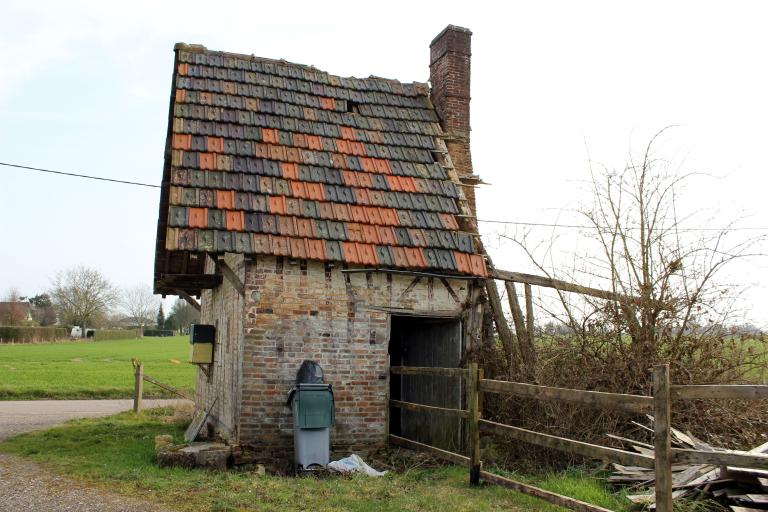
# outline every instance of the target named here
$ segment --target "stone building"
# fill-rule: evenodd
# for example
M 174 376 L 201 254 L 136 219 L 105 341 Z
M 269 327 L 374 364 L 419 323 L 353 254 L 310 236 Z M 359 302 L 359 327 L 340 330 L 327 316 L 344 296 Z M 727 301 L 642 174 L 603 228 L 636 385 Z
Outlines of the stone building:
M 472 171 L 469 144 L 470 31 L 449 25 L 431 42 L 430 85 L 372 77 L 363 79 L 338 77 L 309 66 L 209 50 L 199 45 L 176 44 L 156 249 L 155 293 L 201 298 L 202 322 L 217 327 L 213 363 L 197 369 L 196 405 L 210 411 L 210 426 L 231 443 L 255 446 L 264 457 L 283 456 L 292 446 L 292 419 L 285 401 L 300 363 L 307 358 L 319 362 L 335 391 L 337 424 L 330 434 L 334 450 L 365 450 L 385 444 L 388 422 L 394 432 L 425 428 L 417 416 L 387 411 L 387 396 L 440 405 L 461 401 L 459 385 L 435 389 L 389 377 L 389 365 L 458 366 L 480 331 L 482 279 L 487 273 L 476 235 Z

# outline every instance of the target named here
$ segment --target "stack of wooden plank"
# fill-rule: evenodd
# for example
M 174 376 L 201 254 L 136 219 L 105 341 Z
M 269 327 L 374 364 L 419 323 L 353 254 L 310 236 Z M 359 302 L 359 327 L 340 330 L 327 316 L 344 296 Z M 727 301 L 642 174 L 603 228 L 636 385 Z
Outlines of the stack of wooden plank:
M 768 470 L 728 466 L 721 467 L 702 464 L 673 465 L 673 498 L 713 499 L 729 507 L 735 512 L 768 511 Z M 608 480 L 612 484 L 627 486 L 639 493 L 626 496 L 633 504 L 654 507 L 654 469 L 613 464 L 614 470 Z M 688 433 L 672 428 L 672 443 L 674 447 L 717 452 L 727 452 L 728 450 L 714 447 L 700 440 Z M 653 445 L 619 436 L 608 434 L 609 437 L 642 454 L 653 456 Z M 768 442 L 748 451 L 753 454 L 768 454 Z M 636 426 L 653 432 L 651 428 L 633 421 Z

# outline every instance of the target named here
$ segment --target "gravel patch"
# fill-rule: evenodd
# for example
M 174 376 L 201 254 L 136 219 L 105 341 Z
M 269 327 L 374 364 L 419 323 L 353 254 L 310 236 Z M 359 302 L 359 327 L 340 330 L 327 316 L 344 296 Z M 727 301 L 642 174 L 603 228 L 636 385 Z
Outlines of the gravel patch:
M 61 512 L 162 512 L 171 510 L 145 501 L 123 496 L 92 488 L 68 478 L 46 472 L 41 466 L 11 455 L 0 454 L 0 512 L 15 512 L 24 510 L 37 511 Z

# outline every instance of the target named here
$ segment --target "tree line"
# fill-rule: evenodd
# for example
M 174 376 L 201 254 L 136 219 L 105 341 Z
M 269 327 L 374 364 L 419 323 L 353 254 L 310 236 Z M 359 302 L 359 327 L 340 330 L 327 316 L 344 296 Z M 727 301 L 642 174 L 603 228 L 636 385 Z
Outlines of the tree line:
M 118 288 L 98 270 L 83 266 L 75 266 L 60 272 L 53 278 L 49 289 L 35 295 L 24 296 L 15 288 L 9 288 L 0 304 L 0 325 L 79 326 L 83 328 L 102 327 L 128 327 L 141 329 L 152 328 L 172 330 L 184 329 L 190 324 L 199 320 L 199 312 L 184 300 L 177 298 L 167 316 L 159 297 L 153 294 L 150 286 L 138 284 L 127 288 Z

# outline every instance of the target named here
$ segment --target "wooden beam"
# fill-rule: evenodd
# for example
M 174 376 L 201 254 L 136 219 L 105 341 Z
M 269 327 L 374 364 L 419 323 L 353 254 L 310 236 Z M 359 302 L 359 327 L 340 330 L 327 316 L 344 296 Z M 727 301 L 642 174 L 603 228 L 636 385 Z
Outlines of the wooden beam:
M 604 299 L 635 303 L 641 301 L 642 299 L 612 292 L 579 285 L 556 279 L 552 279 L 547 277 L 515 272 L 511 272 L 497 269 L 489 269 L 489 278 L 496 279 L 557 289 L 563 291 L 572 292 Z
M 768 469 L 768 455 L 754 453 L 735 451 L 710 451 L 683 449 L 678 449 L 674 448 L 671 450 L 674 463 L 687 464 L 706 464 L 718 466 L 738 466 L 759 469 Z
M 133 361 L 135 382 L 134 389 L 133 412 L 138 414 L 142 408 L 143 384 L 143 364 L 135 359 Z
M 213 289 L 217 287 L 221 284 L 223 279 L 221 275 L 213 274 L 163 274 L 157 281 L 156 288 L 168 289 L 170 294 L 176 289 L 182 289 L 197 295 L 197 290 L 206 289 Z
M 469 370 L 462 368 L 452 368 L 430 367 L 393 366 L 389 368 L 392 374 L 409 375 L 434 375 L 454 377 L 467 377 L 469 374 Z
M 474 486 L 479 485 L 480 481 L 481 462 L 480 457 L 480 443 L 479 420 L 480 416 L 478 399 L 479 395 L 479 369 L 477 363 L 471 363 L 469 369 L 469 375 L 468 384 L 466 390 L 466 398 L 468 413 L 468 436 L 470 460 L 470 485 Z
M 245 286 L 237 275 L 226 262 L 223 258 L 218 258 L 208 255 L 214 260 L 217 272 L 221 272 L 224 277 L 235 289 L 241 297 L 245 297 Z
M 180 397 L 189 400 L 194 400 L 193 398 L 185 394 L 176 388 L 155 379 L 146 375 L 143 375 L 143 380 L 168 391 L 175 394 Z
M 611 510 L 594 505 L 548 491 L 504 477 L 490 473 L 485 471 L 481 471 L 480 475 L 483 480 L 500 486 L 514 490 L 569 509 L 581 512 L 612 512 Z
M 583 456 L 589 458 L 648 468 L 653 468 L 653 457 L 623 450 L 595 445 L 588 443 L 532 431 L 512 426 L 481 419 L 479 423 L 481 431 L 487 432 L 499 435 L 505 435 L 521 441 L 537 445 Z
M 686 400 L 701 399 L 743 399 L 747 400 L 768 399 L 768 385 L 671 385 L 671 395 L 672 399 Z
M 657 512 L 673 512 L 673 495 L 671 437 L 671 410 L 669 364 L 654 365 L 652 383 L 654 402 L 654 452 L 655 460 L 654 464 L 655 484 L 655 504 Z
M 469 413 L 465 410 L 439 407 L 413 403 L 390 399 L 389 402 L 390 407 L 394 407 L 411 411 L 433 413 L 445 415 L 456 416 L 463 418 L 469 418 Z
M 465 456 L 414 441 L 390 434 L 389 437 L 389 442 L 393 444 L 414 450 L 420 450 L 428 452 L 438 458 L 442 459 L 460 466 L 469 466 L 470 458 Z
M 648 396 L 621 394 L 550 387 L 537 385 L 503 381 L 483 379 L 480 383 L 480 390 L 484 392 L 491 392 L 536 398 L 540 400 L 548 400 L 576 402 L 600 408 L 620 410 L 635 413 L 653 412 L 653 398 Z
M 174 291 L 188 303 L 199 312 L 201 312 L 201 306 L 194 297 L 193 297 L 185 291 L 181 289 L 178 289 Z
M 512 332 L 504 315 L 500 297 L 495 281 L 488 279 L 485 286 L 494 322 L 500 339 L 508 360 L 508 377 L 513 378 L 519 374 L 520 358 L 516 350 Z M 489 266 L 493 263 L 489 261 Z M 517 324 L 515 321 L 515 326 L 517 329 Z

